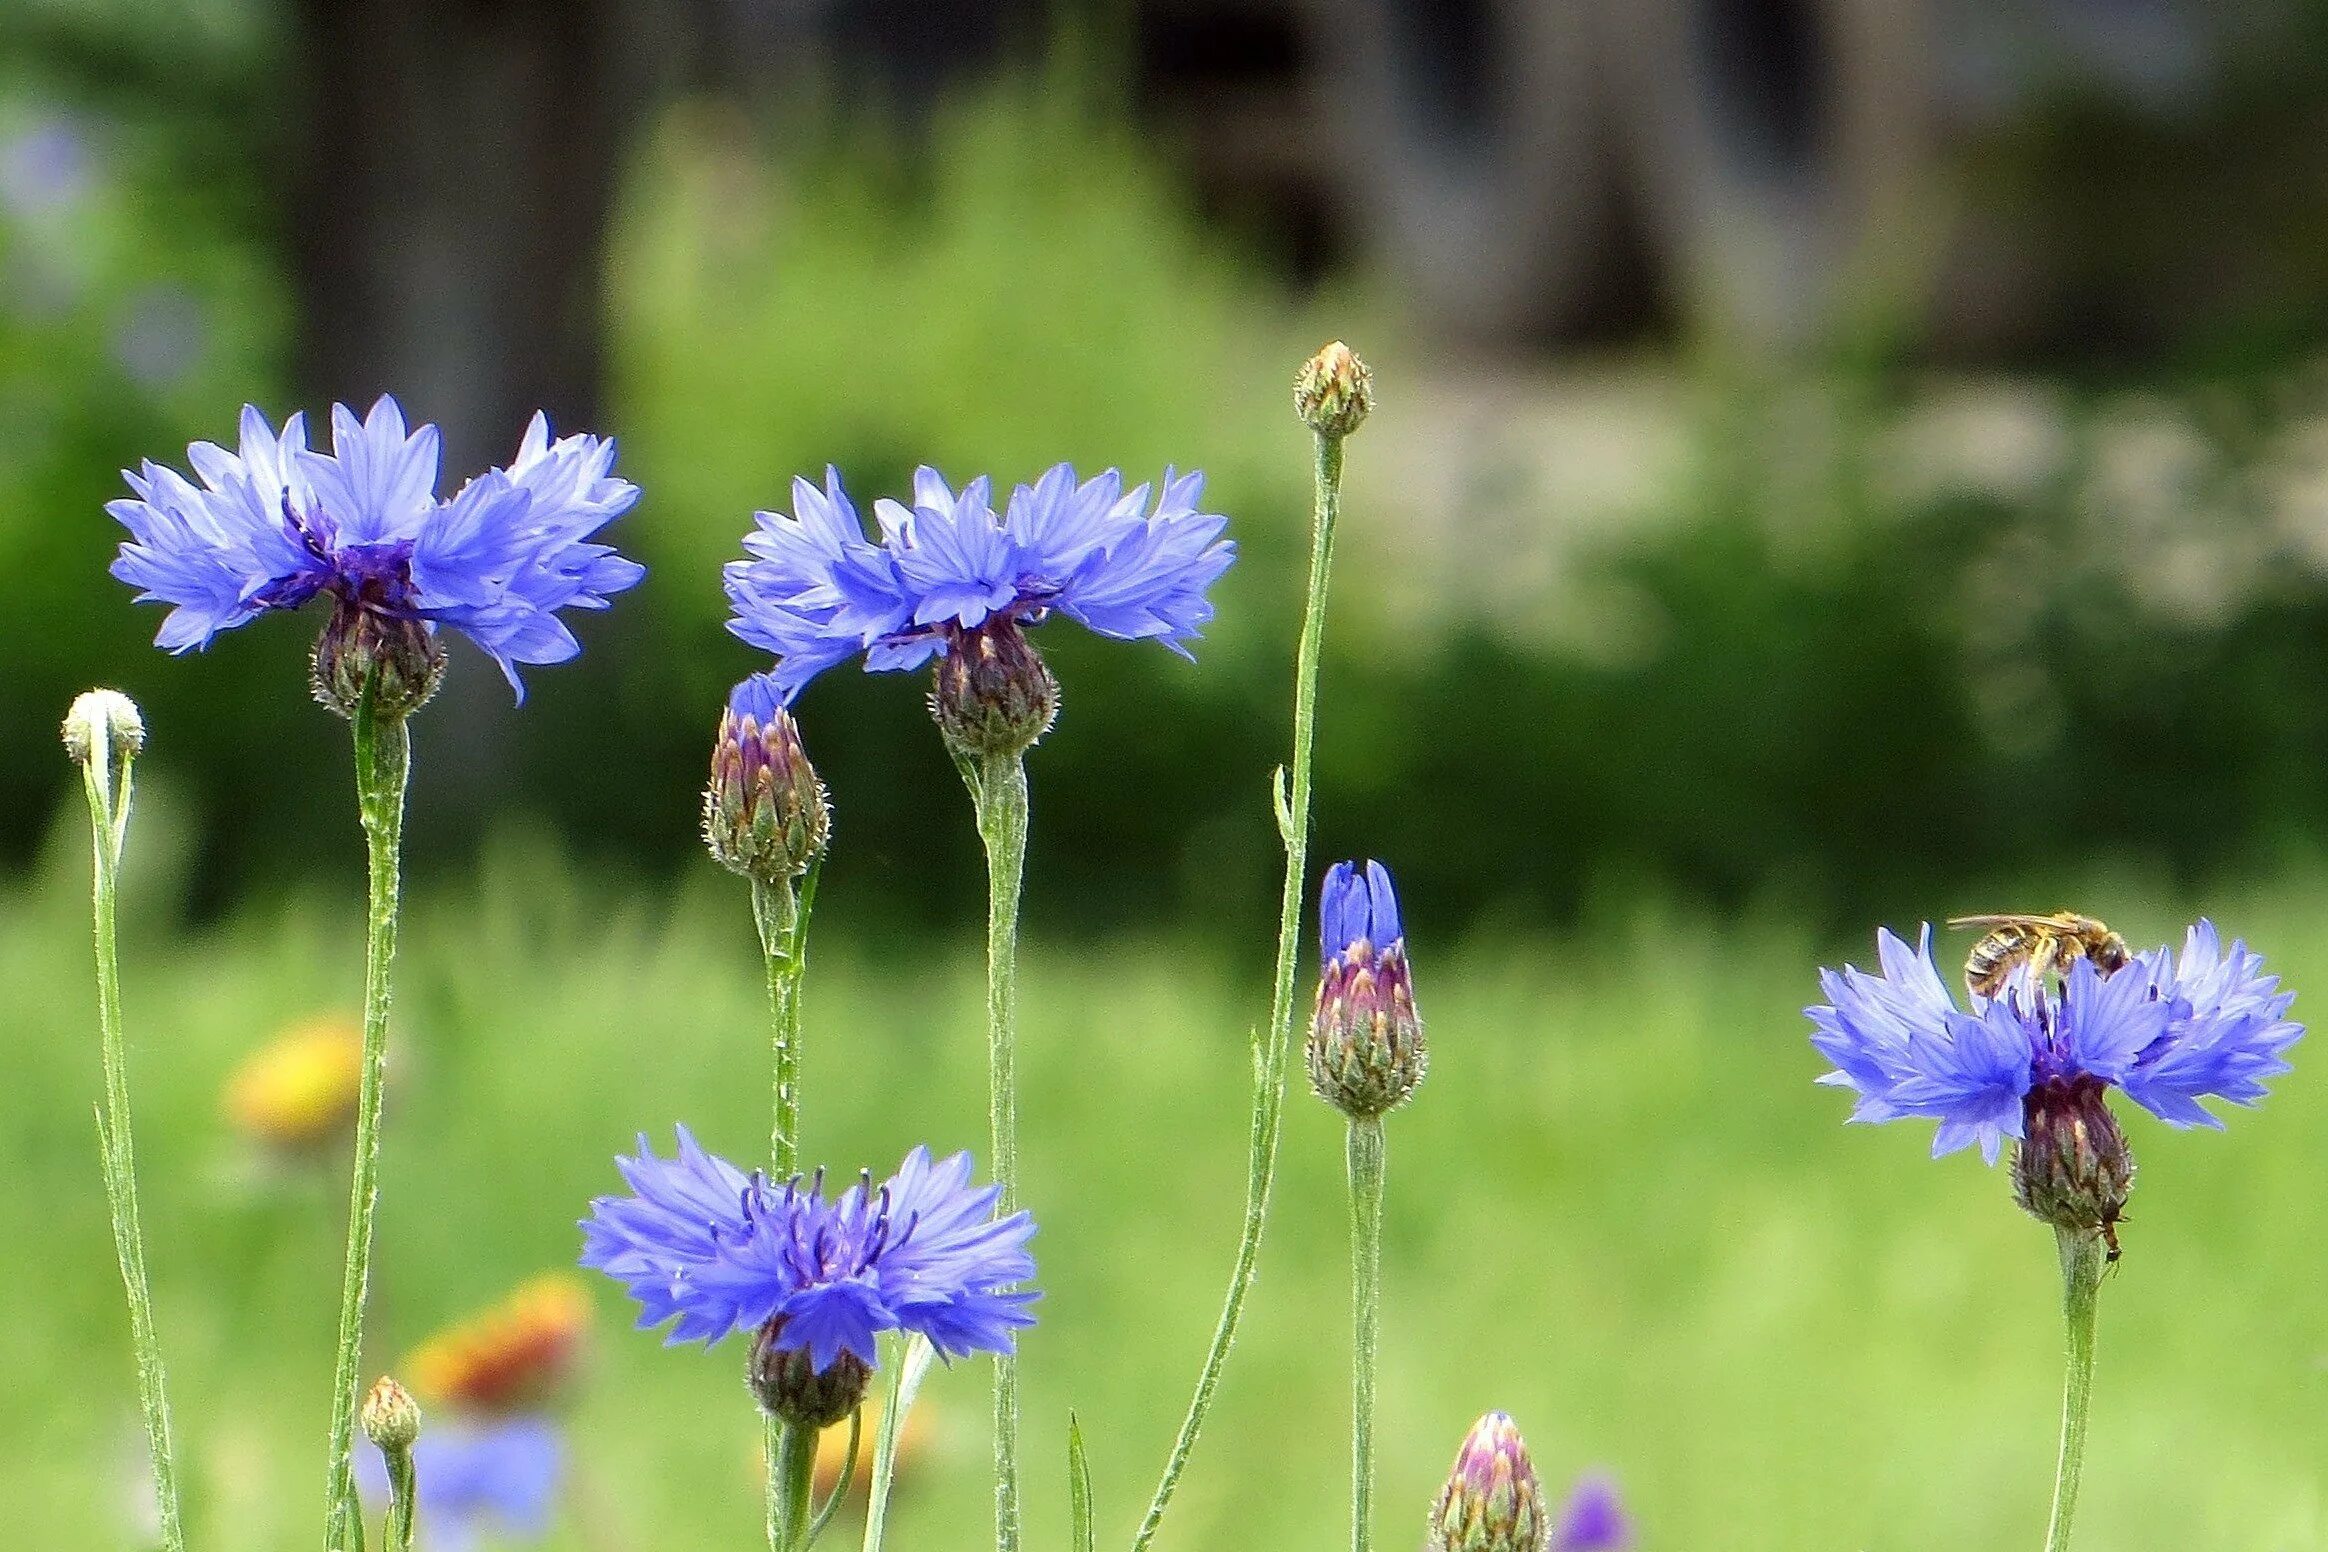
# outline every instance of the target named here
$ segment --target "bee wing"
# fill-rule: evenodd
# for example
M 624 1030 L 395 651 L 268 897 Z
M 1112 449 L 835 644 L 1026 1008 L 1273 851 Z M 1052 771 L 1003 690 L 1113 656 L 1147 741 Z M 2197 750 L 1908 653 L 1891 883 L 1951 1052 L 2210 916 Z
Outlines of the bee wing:
M 2058 929 L 2063 925 L 2058 917 L 2045 915 L 2020 913 L 1996 913 L 1961 916 L 1949 918 L 1946 925 L 1952 929 L 1993 929 L 2003 927 L 2018 927 L 2028 929 Z

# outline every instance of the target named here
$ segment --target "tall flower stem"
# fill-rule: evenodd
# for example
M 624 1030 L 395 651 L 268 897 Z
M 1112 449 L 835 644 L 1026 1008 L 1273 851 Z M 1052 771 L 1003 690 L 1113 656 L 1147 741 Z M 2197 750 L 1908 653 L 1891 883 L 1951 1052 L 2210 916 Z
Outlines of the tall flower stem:
M 771 1540 L 775 1552 L 805 1552 L 809 1543 L 814 1465 L 819 1430 L 811 1426 L 785 1423 L 777 1426 L 780 1436 L 775 1463 L 776 1468 Z
M 118 872 L 126 836 L 132 786 L 132 752 L 116 746 L 101 727 L 82 766 L 93 832 L 93 926 L 105 1104 L 98 1118 L 102 1167 L 118 1261 L 129 1308 L 140 1404 L 145 1424 L 163 1548 L 168 1552 L 183 1552 L 184 1545 L 168 1403 L 145 1257 L 136 1186 L 131 1115 L 117 963 L 116 920 Z
M 2066 1552 L 2082 1471 L 2095 1360 L 2099 1293 L 2105 1265 L 2102 1243 L 2097 1235 L 2085 1230 L 2056 1229 L 2063 1276 L 2066 1325 L 2066 1372 L 2057 1470 L 2045 1552 Z
M 369 685 L 355 706 L 351 720 L 360 815 L 366 841 L 369 880 L 363 1037 L 347 1250 L 338 1333 L 329 1439 L 326 1546 L 334 1551 L 361 1545 L 360 1510 L 352 1485 L 352 1451 L 362 1333 L 378 1188 L 381 1106 L 397 921 L 401 832 L 411 751 L 404 718 L 378 715 L 375 688 Z
M 876 1435 L 875 1453 L 869 1487 L 863 1552 L 882 1552 L 897 1449 L 906 1418 L 936 1353 L 927 1340 L 917 1335 L 907 1338 L 889 1366 L 889 1382 Z
M 1373 1429 L 1376 1367 L 1381 1303 L 1381 1235 L 1384 1197 L 1385 1141 L 1380 1117 L 1352 1118 L 1347 1147 L 1352 1237 L 1353 1350 L 1352 1409 L 1352 1477 L 1351 1500 L 1353 1552 L 1370 1552 L 1372 1520 L 1371 1500 L 1374 1471 Z
M 1274 792 L 1276 818 L 1286 858 L 1269 1022 L 1257 1046 L 1246 1199 L 1240 1238 L 1225 1299 L 1190 1402 L 1156 1490 L 1130 1545 L 1140 1552 L 1154 1539 L 1207 1416 L 1257 1268 L 1277 1156 L 1294 1019 L 1294 990 L 1312 800 L 1312 762 L 1318 671 L 1334 533 L 1339 513 L 1343 438 L 1320 432 L 1316 436 L 1313 538 L 1296 663 L 1290 779 L 1281 767 Z
M 1022 755 L 993 754 L 978 761 L 971 784 L 989 875 L 987 994 L 992 1175 L 1001 1192 L 995 1215 L 1005 1218 L 1019 1209 L 1017 1149 L 1015 1015 L 1016 1001 L 1015 953 L 1030 803 Z M 995 1480 L 995 1537 L 997 1552 L 1017 1552 L 1020 1530 L 1017 1435 L 1019 1416 L 1018 1380 L 1015 1354 L 998 1354 L 994 1360 L 993 1393 Z
M 806 908 L 790 877 L 771 882 L 756 879 L 751 883 L 754 919 L 763 950 L 771 1024 L 772 1084 L 771 1179 L 783 1182 L 800 1172 L 800 987 L 805 965 Z M 766 1481 L 765 1528 L 771 1552 L 786 1552 L 793 1543 L 786 1540 L 792 1506 L 786 1498 L 789 1484 L 784 1474 L 784 1450 L 789 1430 L 774 1417 L 764 1417 L 763 1445 Z

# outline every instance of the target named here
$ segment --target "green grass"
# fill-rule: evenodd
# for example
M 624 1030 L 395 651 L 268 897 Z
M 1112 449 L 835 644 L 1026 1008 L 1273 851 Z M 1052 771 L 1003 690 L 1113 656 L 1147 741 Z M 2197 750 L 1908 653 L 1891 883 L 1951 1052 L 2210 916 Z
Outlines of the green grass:
M 1799 1011 L 1825 946 L 1776 918 L 1734 926 L 1654 907 L 1613 908 L 1577 937 L 1417 944 L 1434 1063 L 1416 1105 L 1392 1118 L 1381 1437 L 1385 1548 L 1407 1549 L 1460 1434 L 1488 1406 L 1517 1414 L 1549 1479 L 1612 1468 L 1656 1549 L 2007 1549 L 2039 1542 L 2049 1487 L 2059 1349 L 2052 1242 L 1975 1159 L 1927 1160 L 1920 1128 L 1846 1129 L 1839 1098 L 1818 1089 Z M 705 868 L 674 898 L 611 888 L 520 845 L 488 858 L 473 888 L 415 898 L 402 960 L 370 1372 L 398 1358 L 434 1323 L 575 1252 L 574 1221 L 634 1132 L 686 1117 L 713 1146 L 744 1156 L 765 1136 L 765 1033 L 741 892 Z M 1243 1152 L 1247 1028 L 1264 1000 L 1260 975 L 1158 940 L 1031 946 L 1024 967 L 1025 1174 L 1047 1295 L 1026 1352 L 1031 1546 L 1064 1543 L 1066 1409 L 1084 1420 L 1106 1546 L 1128 1535 L 1184 1401 L 1233 1243 Z M 359 972 L 354 900 L 298 898 L 198 931 L 171 925 L 167 823 L 136 834 L 124 964 L 150 1239 L 199 1546 L 311 1549 L 317 1526 L 342 1162 L 314 1184 L 254 1185 L 218 1119 L 217 1086 L 239 1054 L 288 1019 L 350 1007 Z M 2328 1549 L 2328 1292 L 2321 1283 L 2328 1083 L 2301 1047 L 2298 1072 L 2220 1137 L 2128 1123 L 2143 1164 L 2123 1266 L 2105 1292 L 2101 1377 L 2079 1544 L 2096 1552 Z M 0 1227 L 16 1298 L 0 1334 L 0 1498 L 22 1547 L 117 1546 L 137 1464 L 125 1324 L 104 1223 L 89 1108 L 97 1087 L 79 851 L 60 843 L 42 875 L 0 890 L 0 1004 L 9 1010 Z M 1338 1122 L 1306 1098 L 1293 1107 L 1278 1210 L 1251 1319 L 1163 1544 L 1184 1549 L 1332 1548 L 1343 1540 L 1346 1295 Z M 984 1139 L 978 979 L 967 898 L 957 942 L 821 941 L 808 989 L 807 1151 L 847 1167 Z M 738 1379 L 740 1349 L 668 1351 L 633 1333 L 613 1288 L 572 1420 L 580 1481 L 556 1549 L 749 1549 L 757 1540 L 753 1424 Z M 902 1491 L 893 1548 L 976 1548 L 985 1534 L 984 1376 L 968 1366 L 932 1379 L 938 1448 Z M 2207 903 L 2271 951 L 2296 987 L 2328 988 L 2328 874 L 2307 874 Z M 2138 937 L 2155 938 L 2176 915 L 2163 898 L 2109 912 Z M 1221 902 L 1263 935 L 1269 899 Z M 1045 870 L 1039 813 L 1029 887 Z

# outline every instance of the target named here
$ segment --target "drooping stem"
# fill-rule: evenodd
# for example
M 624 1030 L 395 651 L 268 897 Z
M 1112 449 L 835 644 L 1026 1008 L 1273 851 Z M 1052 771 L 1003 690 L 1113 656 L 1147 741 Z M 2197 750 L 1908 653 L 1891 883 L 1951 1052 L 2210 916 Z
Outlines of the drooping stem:
M 2066 1369 L 2057 1470 L 2045 1552 L 2066 1552 L 2082 1472 L 2096 1351 L 2099 1294 L 2105 1263 L 2101 1239 L 2091 1232 L 2057 1228 L 2058 1249 L 2064 1280 L 2064 1307 L 2066 1323 Z
M 772 1070 L 771 1178 L 782 1182 L 799 1173 L 800 1113 L 800 996 L 806 915 L 790 877 L 773 882 L 754 879 L 751 886 L 754 920 L 762 946 L 770 1014 Z M 785 1429 L 775 1418 L 763 1418 L 763 1449 L 766 1484 L 763 1520 L 771 1552 L 788 1552 L 782 1539 L 788 1507 L 783 1500 L 782 1451 Z
M 935 1355 L 927 1340 L 917 1335 L 907 1338 L 889 1368 L 889 1382 L 881 1415 L 870 1482 L 863 1552 L 882 1552 L 888 1502 L 893 1479 L 897 1446 L 906 1418 Z
M 972 787 L 989 876 L 987 951 L 987 1004 L 989 1047 L 990 1134 L 993 1176 L 1001 1191 L 996 1216 L 1004 1218 L 1018 1210 L 1015 1032 L 1015 956 L 1024 859 L 1029 820 L 1029 798 L 1022 756 L 997 754 L 981 760 Z M 995 1539 L 997 1552 L 1017 1552 L 1020 1530 L 1017 1438 L 1019 1411 L 1016 1355 L 998 1354 L 993 1361 L 993 1403 L 995 1478 Z
M 819 1429 L 799 1424 L 781 1424 L 776 1463 L 776 1509 L 774 1552 L 806 1552 L 810 1530 L 814 1464 Z
M 1342 440 L 1321 434 L 1316 439 L 1313 539 L 1296 665 L 1290 779 L 1281 767 L 1274 795 L 1277 822 L 1286 858 L 1269 1022 L 1258 1044 L 1245 1206 L 1240 1238 L 1223 1306 L 1186 1413 L 1155 1492 L 1131 1543 L 1134 1552 L 1142 1552 L 1155 1536 L 1206 1419 L 1255 1274 L 1275 1170 L 1294 1017 L 1294 992 L 1311 810 L 1311 774 L 1319 654 L 1324 624 L 1333 539 L 1340 503 Z
M 1352 1552 L 1371 1552 L 1371 1496 L 1374 1473 L 1373 1429 L 1375 1380 L 1381 1299 L 1381 1232 L 1384 1195 L 1385 1143 L 1379 1116 L 1351 1120 L 1347 1148 L 1352 1236 L 1353 1356 L 1352 1405 Z
M 104 1099 L 98 1118 L 102 1169 L 120 1271 L 128 1302 L 140 1405 L 145 1424 L 163 1549 L 167 1552 L 183 1552 L 184 1546 L 169 1409 L 145 1257 L 136 1185 L 132 1125 L 117 964 L 116 907 L 119 868 L 129 815 L 132 755 L 107 741 L 83 762 L 84 785 L 91 813 L 93 841 L 93 919 Z
M 396 938 L 401 829 L 410 764 L 409 736 L 403 718 L 378 716 L 368 687 L 351 717 L 361 823 L 366 840 L 369 883 L 363 1037 L 346 1260 L 338 1332 L 329 1440 L 326 1547 L 335 1550 L 360 1545 L 360 1510 L 352 1484 L 352 1451 L 362 1333 L 378 1186 L 381 1109 L 391 988 L 390 973 Z

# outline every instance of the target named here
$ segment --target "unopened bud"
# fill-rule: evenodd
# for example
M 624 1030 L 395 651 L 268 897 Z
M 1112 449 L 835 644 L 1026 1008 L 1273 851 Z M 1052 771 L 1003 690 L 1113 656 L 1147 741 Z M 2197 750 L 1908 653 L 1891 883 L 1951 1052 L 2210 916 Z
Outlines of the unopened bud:
M 1539 1480 L 1521 1435 L 1509 1415 L 1499 1411 L 1481 1417 L 1466 1437 L 1430 1517 L 1427 1552 L 1543 1552 L 1549 1529 Z
M 1337 340 L 1325 346 L 1302 367 L 1295 381 L 1294 402 L 1300 416 L 1318 435 L 1335 438 L 1346 437 L 1366 419 L 1372 408 L 1371 372 L 1362 360 L 1345 344 Z
M 120 692 L 101 688 L 84 692 L 74 700 L 62 725 L 62 739 L 67 753 L 75 763 L 86 764 L 95 758 L 109 763 L 115 755 L 133 757 L 142 752 L 145 736 L 142 718 L 135 704 Z
M 733 689 L 721 720 L 704 801 L 703 833 L 712 856 L 729 870 L 766 884 L 800 875 L 824 848 L 829 835 L 830 813 L 825 791 L 806 755 L 797 727 L 769 676 L 756 673 Z
M 966 759 L 1021 755 L 1049 729 L 1056 717 L 1059 699 L 1058 683 L 1015 619 L 995 614 L 975 629 L 950 631 L 945 653 L 936 660 L 930 707 L 948 747 Z
M 2106 1238 L 2116 1259 L 2116 1231 L 2133 1182 L 2135 1166 L 2123 1134 L 2106 1103 L 2104 1082 L 2089 1075 L 2040 1081 L 2024 1098 L 2024 1137 L 2014 1151 L 2013 1176 L 2016 1199 L 2027 1212 L 2062 1231 Z
M 1306 1054 L 1313 1090 L 1353 1120 L 1378 1116 L 1403 1103 L 1421 1082 L 1427 1068 L 1427 1045 L 1416 1008 L 1397 903 L 1390 875 L 1379 863 L 1339 863 L 1329 870 L 1321 890 L 1320 912 L 1322 947 L 1321 979 Z
M 361 1407 L 360 1420 L 365 1436 L 385 1454 L 392 1456 L 410 1449 L 419 1436 L 421 1429 L 421 1411 L 413 1397 L 391 1377 L 382 1376 L 369 1391 Z
M 785 1320 L 780 1315 L 763 1324 L 755 1334 L 748 1359 L 747 1384 L 763 1409 L 780 1421 L 802 1428 L 822 1429 L 847 1419 L 863 1403 L 871 1374 L 868 1364 L 843 1350 L 826 1369 L 818 1371 L 807 1348 L 789 1349 L 778 1346 Z
M 428 622 L 343 602 L 336 603 L 312 653 L 310 683 L 317 701 L 352 720 L 368 685 L 372 690 L 374 715 L 383 720 L 402 720 L 427 702 L 441 683 L 446 661 L 443 645 Z

